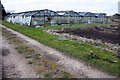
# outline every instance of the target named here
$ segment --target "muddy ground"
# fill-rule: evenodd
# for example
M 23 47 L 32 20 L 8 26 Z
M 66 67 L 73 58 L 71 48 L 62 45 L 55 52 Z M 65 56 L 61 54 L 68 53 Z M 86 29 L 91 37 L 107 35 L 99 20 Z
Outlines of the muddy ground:
M 120 37 L 120 30 L 119 32 L 120 26 L 118 25 L 113 25 L 109 26 L 106 26 L 102 27 L 104 26 L 97 27 L 93 27 L 79 28 L 65 28 L 64 30 L 56 32 L 59 33 L 69 33 L 70 34 L 79 36 L 88 38 L 96 40 L 99 39 L 103 42 L 105 42 L 115 44 L 120 44 L 119 35 Z

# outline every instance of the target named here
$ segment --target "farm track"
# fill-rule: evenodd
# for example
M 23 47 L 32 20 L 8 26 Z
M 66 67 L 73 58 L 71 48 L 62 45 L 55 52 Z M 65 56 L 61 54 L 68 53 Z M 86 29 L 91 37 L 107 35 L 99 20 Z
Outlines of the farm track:
M 88 27 L 87 29 L 85 28 L 86 29 L 82 28 L 84 29 L 78 28 L 74 29 L 70 28 L 67 28 L 61 31 L 58 31 L 58 33 L 67 33 L 78 36 L 83 37 L 84 37 L 96 40 L 99 39 L 103 42 L 105 42 L 115 44 L 120 44 L 119 37 L 120 34 L 119 31 L 120 26 L 118 25 L 110 25 L 112 26 L 100 27 L 94 27 L 90 28 Z
M 2 55 L 3 55 L 2 60 L 2 73 L 3 71 L 2 77 L 5 78 L 38 78 L 38 77 L 34 71 L 33 71 L 32 67 L 27 64 L 26 65 L 27 61 L 23 56 L 24 55 L 18 54 L 18 53 L 14 47 L 14 45 L 13 44 L 9 44 L 8 40 L 6 40 L 6 39 L 3 35 L 2 37 L 2 41 L 1 39 L 0 44 L 2 44 L 2 49 L 0 47 L 0 50 L 2 50 Z
M 0 79 L 2 79 L 2 36 L 1 38 L 2 34 L 0 32 Z M 0 29 L 1 29 L 1 28 L 0 27 Z
M 29 44 L 35 47 L 37 48 L 35 49 L 39 49 L 43 51 L 44 52 L 44 56 L 45 56 L 51 60 L 51 59 L 57 63 L 58 64 L 63 65 L 66 69 L 67 67 L 67 71 L 75 75 L 76 77 L 81 78 L 115 78 L 115 76 L 110 75 L 100 70 L 93 68 L 88 65 L 87 65 L 83 62 L 79 60 L 72 58 L 66 55 L 65 54 L 58 51 L 54 49 L 44 45 L 38 42 L 37 41 L 30 38 L 21 34 L 22 33 L 19 33 L 11 29 L 7 28 L 4 26 L 0 25 L 1 26 L 3 27 L 1 28 L 6 28 L 7 30 L 8 31 L 9 31 L 14 34 L 16 34 L 16 35 L 24 40 Z

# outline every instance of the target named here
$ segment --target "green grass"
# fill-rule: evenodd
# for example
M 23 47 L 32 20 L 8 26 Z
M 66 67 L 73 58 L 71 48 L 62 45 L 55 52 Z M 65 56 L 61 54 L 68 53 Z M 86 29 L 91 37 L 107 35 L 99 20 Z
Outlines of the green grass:
M 28 54 L 36 52 L 35 51 L 35 50 L 31 48 L 26 45 L 24 45 L 16 47 L 16 50 L 20 53 Z
M 63 72 L 62 78 L 73 78 L 74 76 L 66 72 Z
M 33 64 L 33 61 L 29 60 L 28 63 L 29 64 Z
M 44 77 L 51 77 L 55 74 L 52 72 L 48 72 L 44 74 Z
M 111 25 L 112 23 L 98 24 L 100 23 L 95 23 L 93 24 L 79 24 L 67 25 L 51 25 L 46 27 L 40 28 L 43 29 L 56 29 L 61 30 L 63 28 L 76 28 L 88 26 L 102 26 Z
M 32 58 L 32 56 L 31 55 L 27 55 L 27 56 L 24 57 L 26 58 Z
M 39 59 L 40 58 L 40 54 L 32 54 L 30 55 L 26 55 L 25 58 L 30 58 Z
M 103 26 L 110 25 L 110 23 L 106 24 L 78 24 L 70 26 L 71 25 L 57 26 L 49 26 L 42 28 L 37 29 L 28 27 L 26 27 L 14 24 L 6 22 L 3 22 L 2 24 L 10 28 L 19 32 L 36 40 L 44 44 L 57 49 L 58 50 L 67 54 L 74 57 L 79 59 L 90 63 L 93 64 L 98 67 L 102 69 L 117 75 L 120 76 L 120 70 L 119 59 L 115 57 L 115 53 L 107 51 L 103 51 L 99 48 L 97 48 L 89 44 L 78 43 L 77 41 L 61 40 L 57 39 L 57 37 L 53 35 L 49 34 L 46 33 L 41 30 L 48 29 L 59 29 L 69 27 L 75 28 L 89 26 L 89 25 L 91 26 L 95 25 L 93 26 L 101 26 L 101 25 Z M 91 53 L 93 53 L 97 56 L 100 58 L 89 58 L 89 57 Z M 108 61 L 117 61 L 116 63 L 112 63 Z
M 31 48 L 25 45 L 20 46 L 16 47 L 16 50 L 20 53 L 25 53 L 23 54 L 30 53 L 34 53 L 35 52 L 34 49 Z
M 2 72 L 0 72 L 0 80 L 2 77 Z
M 2 24 L 2 21 L 0 19 L 0 24 Z
M 7 40 L 9 40 L 11 44 L 12 43 L 13 43 L 17 45 L 18 44 L 19 45 L 23 44 L 21 40 L 20 42 L 19 38 L 18 40 L 15 35 L 10 33 L 11 32 L 8 32 L 4 29 L 2 29 L 2 35 L 6 36 Z

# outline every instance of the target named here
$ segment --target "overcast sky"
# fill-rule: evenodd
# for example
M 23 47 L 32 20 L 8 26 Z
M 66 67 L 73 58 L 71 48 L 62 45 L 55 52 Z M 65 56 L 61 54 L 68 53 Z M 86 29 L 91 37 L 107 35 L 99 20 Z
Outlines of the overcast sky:
M 48 9 L 57 11 L 64 10 L 73 10 L 79 12 L 87 12 L 102 13 L 107 13 L 108 15 L 112 15 L 116 13 L 118 13 L 118 1 L 120 1 L 120 0 L 1 0 L 2 3 L 5 8 L 5 10 L 14 10 L 15 12 L 19 12 L 30 11 L 35 10 Z

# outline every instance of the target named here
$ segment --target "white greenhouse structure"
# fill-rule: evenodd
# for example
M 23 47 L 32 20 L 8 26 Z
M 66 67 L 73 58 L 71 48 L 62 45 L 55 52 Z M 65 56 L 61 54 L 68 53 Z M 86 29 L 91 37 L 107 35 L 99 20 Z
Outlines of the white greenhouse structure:
M 48 25 L 58 25 L 73 24 L 84 24 L 99 23 L 106 23 L 108 22 L 107 17 L 105 13 L 99 13 L 83 12 L 67 11 L 54 11 L 46 9 L 42 10 L 30 11 L 27 12 L 15 13 L 11 15 L 9 15 L 5 17 L 5 21 L 8 21 L 9 22 L 18 24 L 23 25 L 34 27 L 38 27 Z

